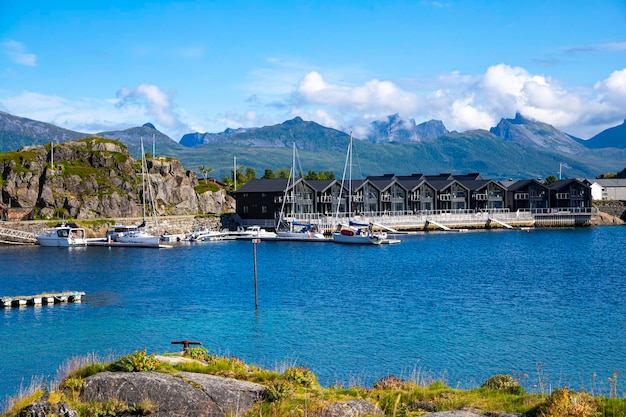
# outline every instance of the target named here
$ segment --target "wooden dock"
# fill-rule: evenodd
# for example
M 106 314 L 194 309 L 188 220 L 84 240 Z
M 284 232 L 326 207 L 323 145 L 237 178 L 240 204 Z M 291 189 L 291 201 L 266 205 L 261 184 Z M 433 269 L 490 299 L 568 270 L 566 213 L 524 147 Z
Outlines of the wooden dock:
M 64 303 L 80 303 L 86 292 L 70 291 L 65 292 L 49 293 L 45 293 L 29 296 L 6 296 L 0 297 L 0 308 L 6 308 L 30 306 L 50 305 Z

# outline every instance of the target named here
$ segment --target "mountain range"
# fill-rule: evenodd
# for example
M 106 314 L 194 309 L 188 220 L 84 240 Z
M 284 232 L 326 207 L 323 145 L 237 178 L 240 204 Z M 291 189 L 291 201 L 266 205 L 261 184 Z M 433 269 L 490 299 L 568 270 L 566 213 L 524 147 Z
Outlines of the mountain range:
M 626 123 L 606 130 L 587 140 L 579 139 L 544 123 L 526 118 L 518 113 L 511 119 L 503 119 L 491 130 L 448 131 L 440 120 L 432 120 L 419 124 L 396 115 L 372 123 L 369 135 L 355 142 L 353 174 L 362 176 L 389 173 L 403 174 L 422 173 L 426 174 L 479 172 L 486 178 L 500 179 L 545 177 L 551 175 L 567 177 L 595 177 L 604 173 L 621 171 L 626 165 Z M 100 132 L 95 135 L 119 140 L 128 147 L 133 155 L 140 155 L 140 145 L 142 138 L 146 151 L 159 155 L 178 158 L 187 169 L 195 170 L 200 166 L 213 168 L 211 175 L 218 177 L 231 175 L 236 156 L 238 169 L 252 167 L 260 177 L 266 169 L 290 168 L 292 157 L 292 143 L 296 144 L 301 171 L 333 171 L 340 177 L 343 170 L 350 134 L 296 117 L 276 125 L 254 128 L 227 129 L 219 133 L 192 133 L 184 135 L 179 142 L 160 132 L 151 123 L 119 131 Z M 23 146 L 68 141 L 94 135 L 64 129 L 53 125 L 0 112 L 0 152 L 13 151 Z

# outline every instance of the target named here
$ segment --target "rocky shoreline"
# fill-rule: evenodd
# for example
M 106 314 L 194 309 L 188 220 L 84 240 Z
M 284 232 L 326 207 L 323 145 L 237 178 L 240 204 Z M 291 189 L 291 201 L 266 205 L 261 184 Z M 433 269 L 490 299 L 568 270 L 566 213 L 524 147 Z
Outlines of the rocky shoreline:
M 267 417 L 290 416 L 325 417 L 414 417 L 419 416 L 442 417 L 503 417 L 626 416 L 626 399 L 593 396 L 586 392 L 571 391 L 567 388 L 552 388 L 550 393 L 527 393 L 513 376 L 505 374 L 494 375 L 477 388 L 467 390 L 451 388 L 440 381 L 431 380 L 420 383 L 400 379 L 392 375 L 382 378 L 371 387 L 341 386 L 321 387 L 313 373 L 305 367 L 293 366 L 280 372 L 263 369 L 245 363 L 237 358 L 214 355 L 201 347 L 185 348 L 180 354 L 147 355 L 145 349 L 105 364 L 92 359 L 86 363 L 78 358 L 67 369 L 63 381 L 11 401 L 11 407 L 1 417 L 69 417 L 94 416 L 126 417 L 139 416 L 172 417 Z
M 255 405 L 267 399 L 271 388 L 266 385 L 232 378 L 201 373 L 184 371 L 167 373 L 150 371 L 146 372 L 115 372 L 105 371 L 86 377 L 77 392 L 73 392 L 72 384 L 64 384 L 64 395 L 71 396 L 83 403 L 98 404 L 106 404 L 112 401 L 132 405 L 126 412 L 118 413 L 111 410 L 107 415 L 125 417 L 140 415 L 149 415 L 161 417 L 243 417 L 249 414 Z M 357 398 L 352 400 L 326 401 L 306 414 L 311 417 L 385 417 L 385 413 L 377 403 L 370 400 Z M 18 417 L 76 417 L 80 415 L 68 401 L 52 401 L 53 394 L 49 393 L 19 411 Z M 423 410 L 419 415 L 435 417 L 523 417 L 522 413 L 484 412 L 474 407 L 464 407 L 457 410 L 435 411 L 436 407 L 426 402 L 414 404 L 415 410 Z M 179 356 L 159 356 L 153 356 L 156 361 L 176 365 L 182 363 L 194 363 L 202 365 L 199 361 Z M 399 381 L 392 376 L 389 381 Z

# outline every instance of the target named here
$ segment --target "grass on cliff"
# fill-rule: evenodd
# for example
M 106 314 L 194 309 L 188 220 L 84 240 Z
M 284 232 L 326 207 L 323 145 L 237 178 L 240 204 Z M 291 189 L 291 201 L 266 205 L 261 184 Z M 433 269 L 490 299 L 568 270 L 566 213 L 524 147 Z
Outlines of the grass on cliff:
M 593 396 L 587 393 L 572 391 L 565 387 L 552 390 L 551 394 L 528 393 L 521 387 L 519 382 L 510 375 L 495 375 L 478 388 L 466 390 L 451 388 L 441 381 L 420 376 L 406 381 L 393 376 L 382 378 L 371 387 L 337 385 L 326 388 L 320 386 L 314 373 L 305 367 L 290 365 L 281 370 L 269 370 L 247 364 L 237 358 L 212 354 L 200 346 L 185 350 L 184 356 L 194 360 L 173 365 L 168 362 L 158 360 L 154 354 L 148 355 L 144 349 L 114 360 L 103 361 L 94 356 L 71 359 L 59 369 L 58 375 L 49 385 L 32 383 L 31 388 L 9 402 L 10 408 L 2 417 L 16 417 L 23 408 L 44 395 L 50 403 L 66 401 L 82 416 L 154 415 L 159 405 L 148 399 L 140 404 L 127 404 L 116 399 L 110 401 L 85 403 L 80 401 L 80 394 L 86 385 L 85 378 L 103 371 L 122 372 L 139 372 L 152 371 L 170 373 L 179 371 L 204 373 L 254 382 L 265 385 L 267 389 L 263 400 L 255 404 L 246 416 L 272 417 L 322 415 L 330 403 L 363 400 L 376 404 L 386 416 L 401 417 L 421 416 L 432 412 L 470 408 L 490 412 L 522 413 L 529 417 L 626 417 L 626 399 L 618 397 L 617 384 L 609 397 Z
M 194 189 L 197 194 L 202 194 L 208 191 L 213 192 L 218 192 L 221 188 L 219 185 L 213 182 L 204 179 L 199 181 L 199 183 Z

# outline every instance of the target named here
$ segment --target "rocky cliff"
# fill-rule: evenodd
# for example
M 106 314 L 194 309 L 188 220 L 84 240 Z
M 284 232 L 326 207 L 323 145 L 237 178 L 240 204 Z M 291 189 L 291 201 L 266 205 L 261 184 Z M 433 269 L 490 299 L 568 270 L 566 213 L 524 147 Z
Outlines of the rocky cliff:
M 43 219 L 56 218 L 68 218 L 85 219 L 125 217 L 142 217 L 144 200 L 147 204 L 153 201 L 158 215 L 191 215 L 234 211 L 234 200 L 223 190 L 198 194 L 195 189 L 198 185 L 198 178 L 195 172 L 184 169 L 179 160 L 162 157 L 146 159 L 146 175 L 142 175 L 141 162 L 133 159 L 126 146 L 115 140 L 93 137 L 54 146 L 48 145 L 21 148 L 18 152 L 0 153 L 1 201 L 13 207 L 34 207 L 37 215 Z

